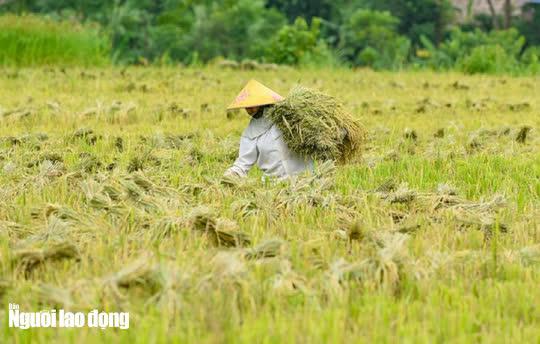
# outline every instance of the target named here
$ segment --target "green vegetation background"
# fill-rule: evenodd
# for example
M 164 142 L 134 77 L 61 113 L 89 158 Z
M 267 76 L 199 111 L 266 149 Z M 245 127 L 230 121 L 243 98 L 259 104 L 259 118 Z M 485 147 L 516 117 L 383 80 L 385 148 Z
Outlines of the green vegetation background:
M 261 62 L 292 65 L 365 66 L 377 69 L 427 68 L 460 70 L 469 73 L 537 73 L 540 69 L 540 4 L 526 4 L 523 12 L 528 15 L 511 17 L 499 12 L 494 17 L 465 13 L 466 21 L 457 21 L 457 11 L 449 0 L 388 0 L 384 1 L 364 0 L 318 0 L 314 1 L 282 0 L 227 0 L 223 1 L 201 0 L 121 0 L 110 1 L 100 0 L 85 1 L 67 0 L 8 0 L 0 3 L 0 64 L 19 66 L 53 64 L 94 64 L 113 63 L 202 64 L 225 58 L 236 61 L 253 60 Z

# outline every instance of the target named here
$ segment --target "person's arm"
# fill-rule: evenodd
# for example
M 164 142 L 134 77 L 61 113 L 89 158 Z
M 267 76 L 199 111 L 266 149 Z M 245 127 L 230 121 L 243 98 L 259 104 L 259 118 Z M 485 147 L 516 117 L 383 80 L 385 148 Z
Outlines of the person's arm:
M 306 157 L 302 157 L 290 150 L 281 133 L 277 127 L 274 130 L 274 143 L 278 148 L 281 153 L 281 164 L 279 175 L 284 177 L 288 176 L 292 176 L 296 175 L 305 171 L 313 172 L 314 168 L 313 159 Z
M 246 137 L 242 136 L 240 142 L 239 153 L 238 157 L 234 163 L 225 173 L 225 175 L 235 175 L 241 177 L 245 177 L 251 168 L 257 161 L 258 153 L 256 143 L 256 139 L 250 139 Z

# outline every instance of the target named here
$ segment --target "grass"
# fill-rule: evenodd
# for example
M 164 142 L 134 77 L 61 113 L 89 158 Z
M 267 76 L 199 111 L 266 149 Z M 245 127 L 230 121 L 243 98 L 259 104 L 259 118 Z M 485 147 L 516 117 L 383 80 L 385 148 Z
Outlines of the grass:
M 100 34 L 97 28 L 69 21 L 58 21 L 34 15 L 27 15 L 21 16 L 5 14 L 0 17 L 0 66 L 45 66 L 49 65 L 58 66 L 101 66 L 109 64 L 109 53 L 110 45 L 106 36 Z
M 3 69 L 0 75 L 0 290 L 3 304 L 17 303 L 26 311 L 59 306 L 74 310 L 130 311 L 130 330 L 66 329 L 13 330 L 7 327 L 7 305 L 0 313 L 2 342 L 27 343 L 166 342 L 384 342 L 539 342 L 540 301 L 540 153 L 539 79 L 423 73 L 376 73 L 368 71 L 325 70 L 231 71 L 218 69 L 138 68 L 121 69 Z M 320 89 L 340 99 L 348 112 L 359 118 L 370 134 L 361 160 L 341 166 L 318 164 L 319 172 L 288 184 L 263 183 L 254 169 L 247 180 L 221 179 L 222 174 L 235 158 L 239 137 L 249 118 L 242 113 L 225 113 L 225 107 L 249 78 L 256 78 L 284 95 L 296 83 Z

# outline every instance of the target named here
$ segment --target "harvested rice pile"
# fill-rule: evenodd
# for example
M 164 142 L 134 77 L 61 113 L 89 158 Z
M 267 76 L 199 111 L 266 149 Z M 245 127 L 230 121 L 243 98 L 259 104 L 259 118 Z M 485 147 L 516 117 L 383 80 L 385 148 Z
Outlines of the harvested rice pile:
M 292 151 L 306 157 L 311 157 L 316 160 L 332 160 L 343 163 L 350 160 L 360 153 L 365 136 L 365 132 L 361 124 L 349 114 L 345 112 L 342 105 L 334 98 L 321 92 L 301 86 L 296 86 L 290 92 L 286 99 L 270 107 L 265 111 L 265 115 L 279 127 L 287 144 Z

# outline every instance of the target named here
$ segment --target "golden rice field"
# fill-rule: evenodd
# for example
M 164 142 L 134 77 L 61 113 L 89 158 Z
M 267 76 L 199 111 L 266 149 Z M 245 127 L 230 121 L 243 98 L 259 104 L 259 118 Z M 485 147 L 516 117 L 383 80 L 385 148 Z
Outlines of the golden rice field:
M 377 342 L 435 343 L 539 343 L 540 335 L 540 79 L 424 73 L 377 73 L 365 70 L 296 70 L 292 69 L 237 71 L 218 69 L 133 68 L 121 69 L 4 69 L 0 74 L 0 292 L 3 307 L 0 313 L 1 343 L 282 343 Z M 349 112 L 362 121 L 369 133 L 363 156 L 346 165 L 318 163 L 316 172 L 285 183 L 262 180 L 260 171 L 253 170 L 247 180 L 223 179 L 222 174 L 235 158 L 240 135 L 249 118 L 242 112 L 227 113 L 224 109 L 249 78 L 255 78 L 284 95 L 296 84 L 314 87 L 339 98 Z M 25 311 L 51 310 L 130 312 L 130 328 L 14 329 L 7 326 L 8 303 L 16 303 Z

